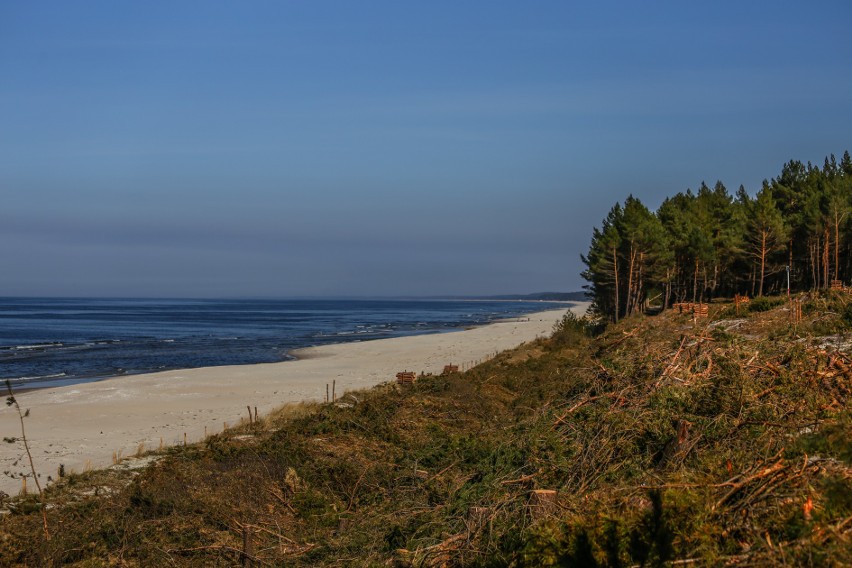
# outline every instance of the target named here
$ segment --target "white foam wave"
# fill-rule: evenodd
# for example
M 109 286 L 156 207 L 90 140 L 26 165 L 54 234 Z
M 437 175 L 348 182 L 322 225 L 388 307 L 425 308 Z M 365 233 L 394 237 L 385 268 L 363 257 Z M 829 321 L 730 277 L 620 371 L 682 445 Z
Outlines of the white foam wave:
M 13 383 L 20 382 L 40 380 L 58 378 L 68 376 L 63 372 L 61 373 L 39 376 L 19 377 L 15 378 L 5 379 Z

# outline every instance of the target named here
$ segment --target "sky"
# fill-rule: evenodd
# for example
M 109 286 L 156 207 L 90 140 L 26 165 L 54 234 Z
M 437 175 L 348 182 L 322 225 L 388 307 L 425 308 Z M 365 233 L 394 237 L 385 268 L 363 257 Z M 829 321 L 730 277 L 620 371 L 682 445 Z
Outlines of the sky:
M 847 1 L 773 2 L 378 1 L 0 1 L 0 296 L 231 297 L 469 295 L 579 290 L 582 285 L 580 256 L 611 206 L 631 193 L 654 209 L 665 196 L 721 180 L 733 193 L 742 183 L 752 194 L 791 158 L 821 164 L 825 156 L 852 148 L 852 4 Z

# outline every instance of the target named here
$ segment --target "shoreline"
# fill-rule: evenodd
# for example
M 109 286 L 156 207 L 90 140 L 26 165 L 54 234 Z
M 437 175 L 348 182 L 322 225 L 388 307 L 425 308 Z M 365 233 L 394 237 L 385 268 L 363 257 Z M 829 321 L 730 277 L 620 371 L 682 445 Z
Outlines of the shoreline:
M 223 429 L 225 423 L 236 426 L 246 414 L 246 406 L 256 407 L 262 416 L 288 403 L 324 401 L 327 384 L 336 383 L 339 395 L 394 380 L 396 372 L 404 370 L 439 374 L 445 364 L 470 364 L 539 337 L 551 335 L 555 323 L 569 310 L 582 316 L 589 304 L 579 302 L 568 308 L 531 313 L 522 321 L 497 321 L 471 329 L 302 348 L 289 353 L 295 360 L 244 365 L 192 368 L 116 377 L 70 385 L 15 393 L 22 410 L 32 412 L 25 420 L 27 436 L 43 486 L 49 476 L 55 477 L 61 463 L 68 472 L 111 466 L 114 455 L 130 457 L 142 449 L 196 442 Z M 0 444 L 0 472 L 27 473 L 21 442 Z M 13 409 L 0 410 L 0 431 L 4 437 L 20 437 L 20 423 Z M 0 476 L 0 491 L 15 495 L 21 487 L 20 477 Z
M 68 384 L 50 384 L 40 387 L 38 381 L 17 383 L 18 378 L 0 378 L 0 387 L 5 387 L 4 381 L 8 380 L 12 381 L 12 387 L 15 397 L 26 393 L 59 388 L 68 388 L 83 384 L 96 383 L 101 381 L 176 371 L 185 371 L 193 369 L 209 369 L 221 367 L 247 366 L 263 364 L 278 364 L 318 357 L 322 355 L 307 355 L 300 352 L 317 347 L 325 347 L 355 343 L 360 343 L 407 337 L 452 333 L 480 328 L 496 323 L 517 322 L 528 321 L 530 316 L 534 316 L 541 312 L 532 312 L 524 315 L 499 318 L 486 322 L 449 329 L 440 329 L 409 335 L 361 340 L 356 339 L 334 343 L 311 345 L 291 349 L 284 352 L 284 358 L 278 361 L 256 362 L 250 362 L 231 365 L 206 365 L 198 367 L 179 367 L 159 369 L 153 369 L 114 375 L 77 376 L 65 379 L 59 378 L 51 379 L 46 382 L 56 382 Z M 568 309 L 584 303 L 573 301 L 540 301 L 549 304 L 565 304 Z
M 490 314 L 493 319 L 485 318 L 479 321 L 465 322 L 460 320 L 449 326 L 439 324 L 421 329 L 398 330 L 392 327 L 390 334 L 375 334 L 371 337 L 362 338 L 354 333 L 350 338 L 336 337 L 342 334 L 330 334 L 333 344 L 323 341 L 307 342 L 287 348 L 278 349 L 278 357 L 245 356 L 242 360 L 225 363 L 201 360 L 196 363 L 185 361 L 189 366 L 167 365 L 133 367 L 133 361 L 129 362 L 131 369 L 114 368 L 112 372 L 103 372 L 103 369 L 87 372 L 85 369 L 59 372 L 42 376 L 0 376 L 0 387 L 5 386 L 5 381 L 11 381 L 13 390 L 16 395 L 34 391 L 68 387 L 118 378 L 152 374 L 164 372 L 213 367 L 264 364 L 274 364 L 298 360 L 297 352 L 310 347 L 389 339 L 418 335 L 449 333 L 481 327 L 494 323 L 528 317 L 530 314 L 583 304 L 584 302 L 552 300 L 498 300 L 476 299 L 472 300 L 458 299 L 428 298 L 424 301 L 453 302 L 479 302 L 539 303 L 544 305 L 535 312 L 523 313 L 516 315 Z M 119 343 L 127 340 L 105 340 L 87 339 L 82 343 L 71 342 L 66 345 L 72 348 L 88 346 L 101 343 Z M 61 346 L 66 342 L 49 341 L 36 341 L 37 345 L 27 345 L 25 348 Z M 0 346 L 0 349 L 19 349 L 11 345 L 7 347 Z

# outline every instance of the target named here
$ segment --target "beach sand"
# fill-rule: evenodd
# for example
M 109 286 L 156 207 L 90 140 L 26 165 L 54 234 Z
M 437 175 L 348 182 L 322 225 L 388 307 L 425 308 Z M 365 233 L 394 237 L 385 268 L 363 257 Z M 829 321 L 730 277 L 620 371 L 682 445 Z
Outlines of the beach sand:
M 567 308 L 536 313 L 517 320 L 502 321 L 463 331 L 314 347 L 293 352 L 299 360 L 278 363 L 200 368 L 121 377 L 77 385 L 26 392 L 16 397 L 22 409 L 31 411 L 25 421 L 26 433 L 42 487 L 50 474 L 55 480 L 60 464 L 75 472 L 111 466 L 114 454 L 130 457 L 142 447 L 156 450 L 162 442 L 166 446 L 200 441 L 207 433 L 221 432 L 225 423 L 233 426 L 248 417 L 247 405 L 263 415 L 287 403 L 325 400 L 326 386 L 335 381 L 337 395 L 394 380 L 397 372 L 405 370 L 437 374 L 448 364 L 468 365 L 552 332 L 554 324 L 567 312 Z M 19 493 L 21 480 L 8 474 L 30 473 L 22 442 L 0 443 L 0 490 L 12 495 Z M 0 437 L 20 438 L 20 423 L 14 407 L 4 406 L 0 410 Z M 582 316 L 589 304 L 579 302 L 569 309 Z M 35 484 L 28 480 L 28 489 L 35 491 Z

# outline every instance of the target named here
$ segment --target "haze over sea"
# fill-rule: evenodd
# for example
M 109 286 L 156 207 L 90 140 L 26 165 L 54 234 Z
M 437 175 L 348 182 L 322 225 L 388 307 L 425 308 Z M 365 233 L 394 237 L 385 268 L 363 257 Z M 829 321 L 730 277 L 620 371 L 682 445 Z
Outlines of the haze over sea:
M 0 298 L 0 378 L 11 379 L 15 388 L 47 388 L 114 376 L 183 368 L 274 362 L 290 359 L 289 351 L 309 346 L 450 331 L 565 305 L 556 303 L 484 300 L 367 299 L 213 300 Z

